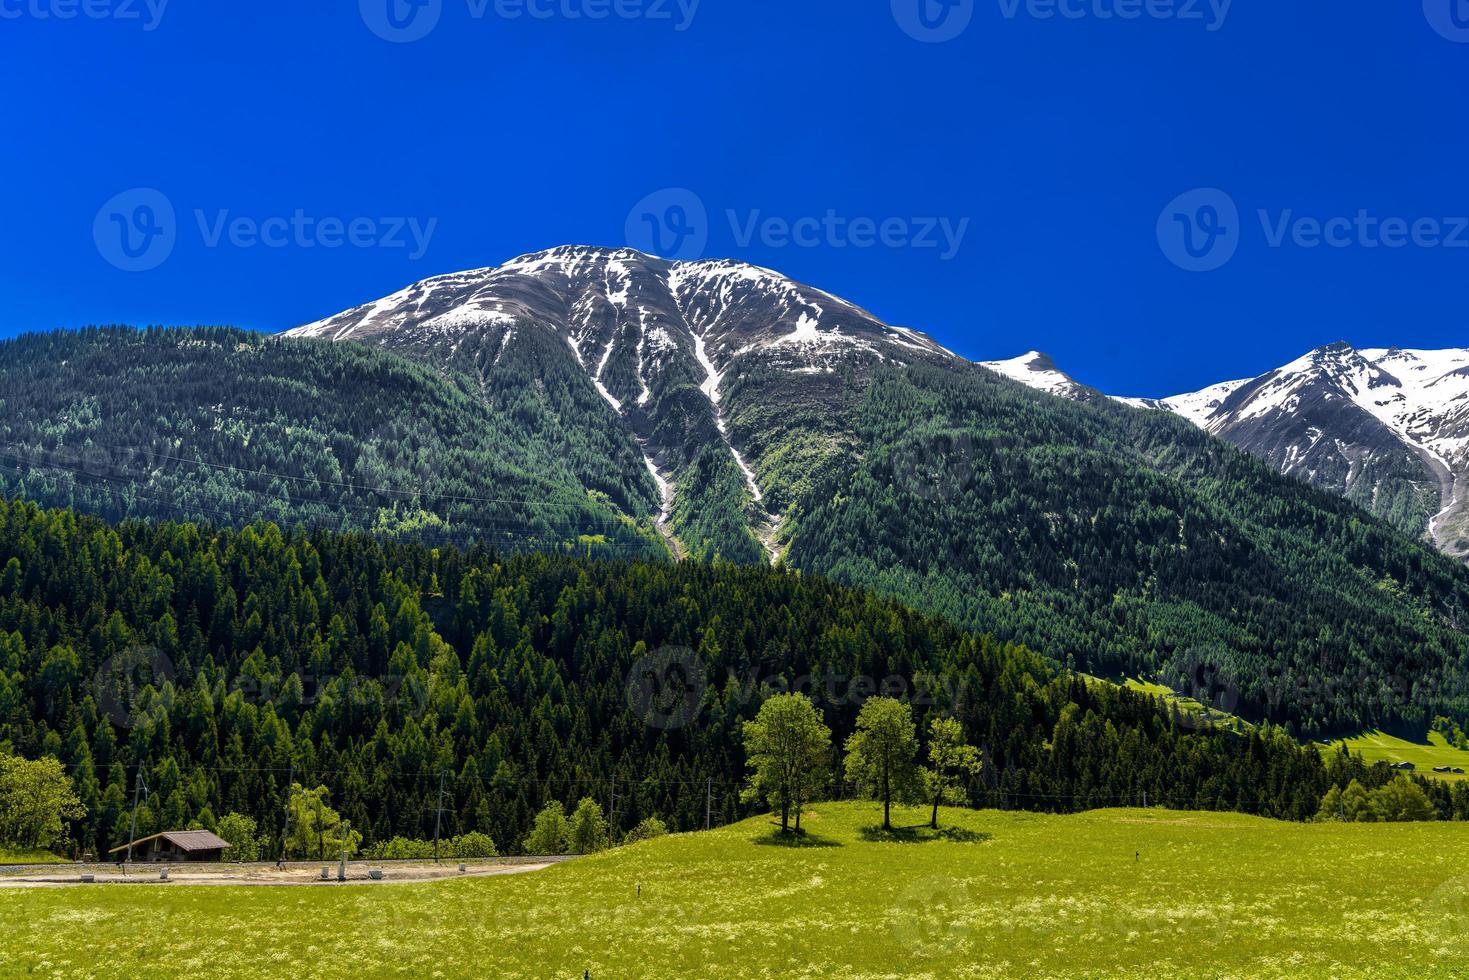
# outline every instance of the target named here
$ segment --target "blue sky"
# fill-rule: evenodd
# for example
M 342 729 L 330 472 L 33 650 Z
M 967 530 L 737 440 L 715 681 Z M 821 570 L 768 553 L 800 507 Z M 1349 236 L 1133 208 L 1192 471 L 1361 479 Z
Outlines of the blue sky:
M 1256 0 L 936 0 L 776 3 L 718 0 L 425 0 L 422 10 L 391 0 L 305 0 L 279 5 L 150 0 L 0 0 L 0 115 L 7 150 L 0 157 L 0 335 L 94 323 L 228 323 L 272 331 L 307 322 L 424 278 L 563 243 L 623 244 L 667 220 L 705 240 L 701 253 L 753 261 L 839 294 L 979 360 L 1044 349 L 1080 379 L 1119 394 L 1163 395 L 1257 373 L 1338 338 L 1366 346 L 1466 346 L 1463 294 L 1469 242 L 1463 87 L 1469 72 L 1469 0 L 1346 0 L 1332 5 Z M 158 241 L 167 256 L 118 252 L 124 229 L 139 248 Z

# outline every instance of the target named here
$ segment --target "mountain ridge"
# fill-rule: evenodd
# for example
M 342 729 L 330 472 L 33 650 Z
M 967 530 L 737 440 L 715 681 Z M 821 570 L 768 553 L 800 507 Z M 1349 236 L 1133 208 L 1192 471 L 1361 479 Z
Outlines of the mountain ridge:
M 1158 399 L 1119 397 L 1115 400 L 1137 407 L 1172 412 L 1261 458 L 1276 469 L 1341 494 L 1413 533 L 1423 533 L 1441 550 L 1457 557 L 1469 556 L 1469 349 L 1357 348 L 1342 340 L 1322 346 L 1256 378 L 1222 382 L 1194 392 Z M 1007 374 L 1035 389 L 1074 398 L 1082 396 L 1055 383 L 1059 370 L 1048 357 L 1046 367 Z

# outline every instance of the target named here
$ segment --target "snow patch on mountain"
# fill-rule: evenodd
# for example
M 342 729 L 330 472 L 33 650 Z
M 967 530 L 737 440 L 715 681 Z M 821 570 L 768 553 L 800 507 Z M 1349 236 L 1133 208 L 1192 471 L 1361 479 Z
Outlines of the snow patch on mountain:
M 981 366 L 1040 391 L 1066 398 L 1079 398 L 1089 390 L 1057 368 L 1053 360 L 1046 354 L 1036 351 L 1031 351 L 1018 357 L 1006 360 L 980 362 Z
M 1199 391 L 1157 400 L 1138 400 L 1150 402 L 1146 407 L 1152 407 L 1170 410 L 1193 422 L 1201 428 L 1208 429 L 1208 419 L 1235 391 L 1249 383 L 1250 378 L 1218 383 L 1209 386 Z

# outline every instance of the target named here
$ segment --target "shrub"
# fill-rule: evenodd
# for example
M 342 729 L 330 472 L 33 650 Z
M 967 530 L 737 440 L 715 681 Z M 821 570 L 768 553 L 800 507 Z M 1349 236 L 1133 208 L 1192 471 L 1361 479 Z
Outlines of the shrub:
M 583 798 L 571 818 L 567 838 L 567 853 L 578 854 L 589 854 L 604 850 L 609 846 L 608 826 L 602 810 L 598 803 L 590 798 Z
M 222 859 L 226 861 L 254 862 L 260 860 L 262 843 L 257 833 L 257 824 L 254 818 L 233 811 L 217 822 L 215 833 L 220 837 L 232 845 L 223 852 Z
M 568 829 L 563 805 L 558 802 L 551 802 L 535 818 L 533 829 L 522 844 L 523 853 L 535 855 L 558 855 L 564 853 L 567 839 Z
M 448 846 L 445 850 L 446 855 L 458 859 L 498 858 L 498 851 L 493 840 L 489 835 L 478 832 L 470 832 L 453 838 L 448 842 Z
M 433 841 L 396 837 L 389 840 L 376 843 L 364 850 L 364 857 L 369 860 L 433 860 L 435 847 Z M 477 832 L 472 832 L 441 840 L 439 848 L 440 859 L 459 860 L 498 857 L 498 852 L 493 840 L 489 835 Z
M 651 816 L 644 819 L 623 838 L 623 844 L 630 844 L 663 836 L 668 833 L 667 826 L 656 816 Z

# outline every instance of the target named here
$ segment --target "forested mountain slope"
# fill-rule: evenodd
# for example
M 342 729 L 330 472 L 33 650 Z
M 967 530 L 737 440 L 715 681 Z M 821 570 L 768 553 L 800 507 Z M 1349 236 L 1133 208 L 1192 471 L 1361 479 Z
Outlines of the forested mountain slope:
M 1469 572 L 1336 497 L 1282 476 L 1176 417 L 1109 404 L 1077 404 L 1021 389 L 985 372 L 917 369 L 879 372 L 862 398 L 856 421 L 857 450 L 818 488 L 795 520 L 789 559 L 795 565 L 896 596 L 962 624 L 979 626 L 1096 671 L 1151 673 L 1247 717 L 1294 721 L 1303 732 L 1403 717 L 1426 722 L 1435 710 L 1464 712 L 1469 641 L 1460 629 L 1469 619 Z
M 763 567 L 688 562 L 627 563 L 532 555 L 514 558 L 320 531 L 283 533 L 271 524 L 230 531 L 185 524 L 106 524 L 97 518 L 0 500 L 0 749 L 63 759 L 88 810 L 77 843 L 96 852 L 118 844 L 126 833 L 139 766 L 149 791 L 137 820 L 140 835 L 235 811 L 256 817 L 263 832 L 275 833 L 291 780 L 330 788 L 332 803 L 370 840 L 428 834 L 443 777 L 447 828 L 490 832 L 503 849 L 513 849 L 545 800 L 616 799 L 614 826 L 624 830 L 653 813 L 686 830 L 703 825 L 707 801 L 720 823 L 741 815 L 741 725 L 770 693 L 793 688 L 810 693 L 840 743 L 878 683 L 913 700 L 921 722 L 930 711 L 953 715 L 984 753 L 985 771 L 969 786 L 973 800 L 995 806 L 1062 810 L 1140 801 L 1307 819 L 1330 779 L 1318 753 L 1274 732 L 1239 736 L 1187 732 L 1144 695 L 1053 673 L 1038 656 L 816 577 Z
M 511 355 L 498 369 L 497 397 L 488 402 L 473 383 L 364 346 L 301 344 L 230 329 L 146 330 L 113 328 L 31 335 L 0 343 L 0 494 L 19 493 L 113 517 L 183 518 L 240 524 L 259 519 L 435 540 L 479 540 L 501 548 L 591 551 L 609 555 L 667 555 L 654 525 L 659 505 L 657 486 L 641 466 L 637 446 L 619 427 L 604 424 L 576 400 L 581 389 L 555 383 L 537 363 Z

